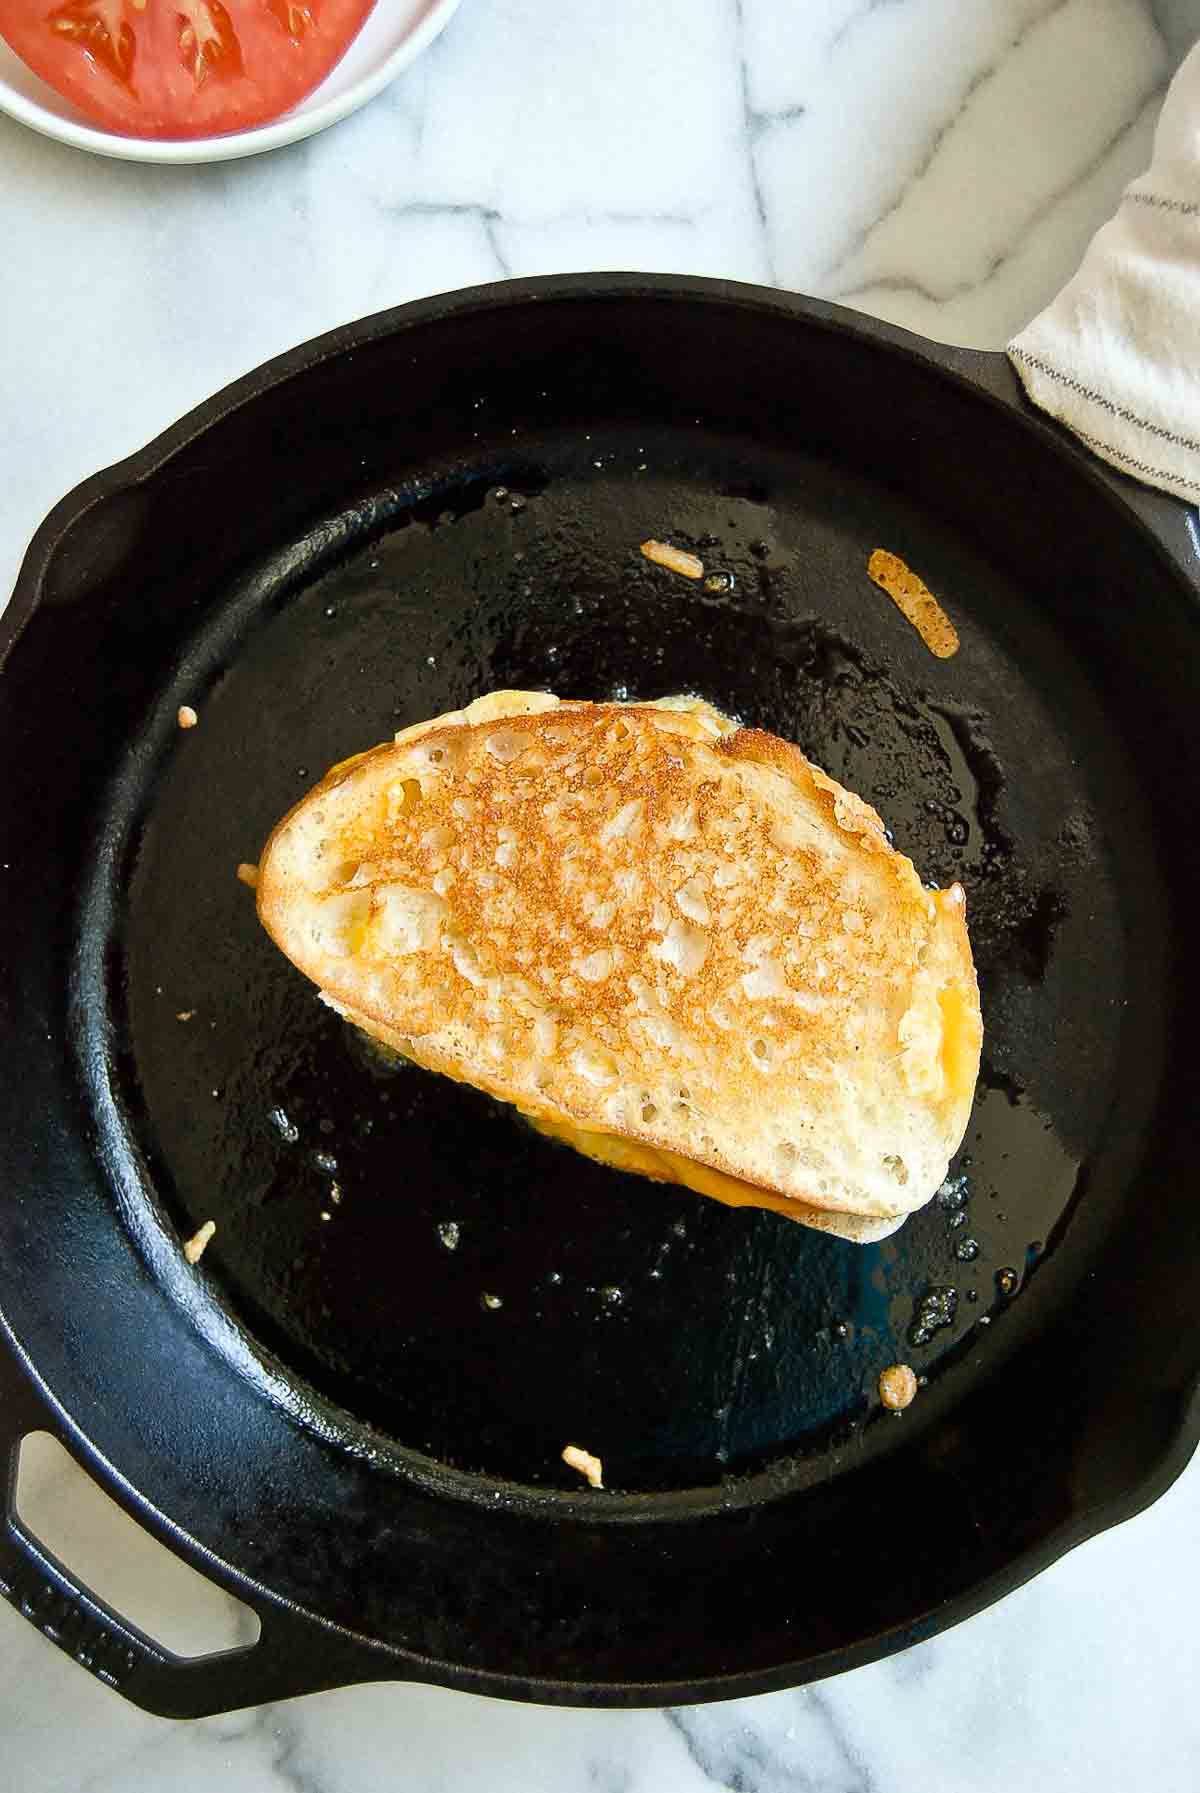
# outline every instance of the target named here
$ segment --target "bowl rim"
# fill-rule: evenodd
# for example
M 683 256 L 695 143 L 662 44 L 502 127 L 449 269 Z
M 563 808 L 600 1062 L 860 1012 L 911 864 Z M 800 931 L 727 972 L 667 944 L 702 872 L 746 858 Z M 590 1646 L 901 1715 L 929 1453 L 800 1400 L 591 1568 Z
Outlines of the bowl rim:
M 0 111 L 44 136 L 74 148 L 118 160 L 165 165 L 190 165 L 233 160 L 287 146 L 328 128 L 369 102 L 434 41 L 457 10 L 461 0 L 425 0 L 424 11 L 397 47 L 374 68 L 344 92 L 307 111 L 301 105 L 271 122 L 243 131 L 201 138 L 169 139 L 129 137 L 56 113 L 39 101 L 19 92 L 0 73 Z

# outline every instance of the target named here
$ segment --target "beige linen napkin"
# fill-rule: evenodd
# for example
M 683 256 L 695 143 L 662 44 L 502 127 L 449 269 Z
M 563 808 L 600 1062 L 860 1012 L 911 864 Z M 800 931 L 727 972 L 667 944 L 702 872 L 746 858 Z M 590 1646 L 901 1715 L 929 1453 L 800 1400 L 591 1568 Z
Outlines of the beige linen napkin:
M 1200 48 L 1197 44 L 1178 71 L 1168 93 L 1156 133 L 1152 166 L 1126 190 L 1116 216 L 1101 228 L 1089 246 L 1079 270 L 1054 301 L 1007 348 L 1030 399 L 1072 431 L 1098 455 L 1128 475 L 1196 504 L 1200 502 Z

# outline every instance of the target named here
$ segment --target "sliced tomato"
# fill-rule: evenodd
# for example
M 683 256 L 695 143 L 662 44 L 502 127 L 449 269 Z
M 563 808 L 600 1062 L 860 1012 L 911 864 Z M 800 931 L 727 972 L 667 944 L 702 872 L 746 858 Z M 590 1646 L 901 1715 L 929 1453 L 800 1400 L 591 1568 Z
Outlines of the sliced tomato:
M 0 34 L 31 69 L 94 121 L 121 135 L 187 139 L 243 130 L 276 118 L 311 92 L 339 60 L 371 10 L 372 0 L 0 0 Z

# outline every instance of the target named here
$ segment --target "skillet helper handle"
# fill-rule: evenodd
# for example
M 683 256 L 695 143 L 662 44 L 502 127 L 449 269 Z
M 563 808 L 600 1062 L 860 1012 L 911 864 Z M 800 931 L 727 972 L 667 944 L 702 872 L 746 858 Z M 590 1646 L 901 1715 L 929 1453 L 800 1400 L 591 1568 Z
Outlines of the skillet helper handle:
M 1007 354 L 922 341 L 921 350 L 928 359 L 960 377 L 1059 441 L 1069 441 L 1082 462 L 1130 509 L 1177 566 L 1183 569 L 1200 590 L 1200 509 L 1128 476 L 1084 449 L 1065 427 L 1048 419 L 1027 399 Z M 887 334 L 879 325 L 872 324 L 874 334 Z
M 240 1584 L 235 1595 L 256 1614 L 262 1631 L 254 1644 L 186 1659 L 166 1650 L 94 1594 L 22 1524 L 15 1505 L 20 1442 L 31 1431 L 48 1430 L 69 1450 L 70 1444 L 20 1368 L 0 1330 L 0 1470 L 4 1497 L 0 1528 L 0 1595 L 76 1663 L 146 1712 L 177 1719 L 207 1716 L 364 1680 L 405 1678 L 402 1667 L 357 1638 L 338 1632 L 283 1602 L 253 1599 Z

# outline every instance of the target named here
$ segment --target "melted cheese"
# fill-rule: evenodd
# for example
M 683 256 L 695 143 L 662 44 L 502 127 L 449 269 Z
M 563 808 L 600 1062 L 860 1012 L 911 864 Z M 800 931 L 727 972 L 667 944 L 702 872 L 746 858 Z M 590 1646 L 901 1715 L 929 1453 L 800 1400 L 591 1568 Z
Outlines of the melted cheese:
M 982 1031 L 977 992 L 958 981 L 949 981 L 938 992 L 937 998 L 941 1027 L 939 1054 L 943 1093 L 953 1102 L 971 1102 L 978 1074 Z M 933 900 L 942 917 L 962 916 L 965 911 L 965 894 L 958 883 L 933 894 Z
M 979 1056 L 979 1027 L 976 1010 L 968 1004 L 964 991 L 952 985 L 943 988 L 938 998 L 942 1021 L 940 1059 L 945 1091 L 952 1100 L 969 1100 L 975 1088 Z
M 619 1170 L 636 1173 L 653 1180 L 674 1183 L 732 1206 L 755 1206 L 770 1209 L 795 1218 L 801 1203 L 725 1174 L 685 1157 L 610 1133 L 588 1130 L 561 1118 L 531 1113 L 526 1116 L 541 1134 L 570 1146 L 589 1158 Z
M 337 762 L 328 769 L 321 782 L 338 777 L 363 760 L 376 749 L 373 747 L 356 753 Z

